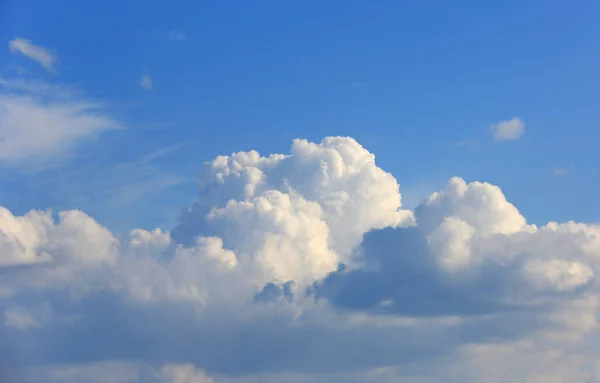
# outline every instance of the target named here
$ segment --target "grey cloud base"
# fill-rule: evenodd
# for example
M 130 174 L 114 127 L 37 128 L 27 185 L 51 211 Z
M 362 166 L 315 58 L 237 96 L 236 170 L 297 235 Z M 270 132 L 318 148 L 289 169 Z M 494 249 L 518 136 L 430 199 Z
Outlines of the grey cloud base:
M 452 178 L 445 189 L 428 197 L 413 211 L 404 210 L 397 180 L 375 165 L 375 157 L 351 138 L 330 137 L 317 144 L 295 139 L 289 154 L 264 157 L 255 152 L 234 153 L 205 164 L 200 173 L 198 202 L 183 214 L 179 225 L 171 232 L 137 229 L 118 237 L 81 211 L 60 212 L 57 222 L 50 213 L 34 211 L 19 217 L 0 207 L 0 310 L 2 314 L 0 367 L 13 381 L 76 382 L 93 373 L 98 382 L 164 382 L 181 383 L 283 381 L 291 382 L 512 381 L 545 382 L 600 381 L 597 347 L 587 341 L 597 335 L 598 289 L 596 279 L 600 256 L 600 227 L 572 222 L 531 226 L 495 185 Z M 502 363 L 509 375 L 489 373 L 489 369 Z

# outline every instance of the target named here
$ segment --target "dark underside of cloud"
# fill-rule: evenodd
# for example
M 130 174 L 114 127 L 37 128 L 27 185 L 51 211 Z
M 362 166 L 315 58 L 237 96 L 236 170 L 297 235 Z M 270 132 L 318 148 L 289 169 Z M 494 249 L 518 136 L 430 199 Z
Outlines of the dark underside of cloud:
M 475 316 L 514 311 L 536 311 L 543 310 L 545 305 L 521 305 L 501 299 L 506 295 L 507 281 L 510 271 L 496 264 L 487 264 L 478 274 L 467 281 L 458 281 L 447 278 L 440 272 L 423 231 L 418 228 L 387 228 L 366 233 L 359 250 L 368 267 L 356 270 L 343 269 L 328 275 L 323 282 L 317 283 L 313 291 L 317 297 L 326 299 L 339 309 L 369 312 L 375 314 L 401 315 L 415 317 L 462 316 Z
M 188 308 L 175 305 L 163 305 L 150 308 L 127 304 L 115 296 L 106 294 L 89 298 L 77 310 L 86 314 L 76 325 L 56 325 L 24 333 L 2 330 L 0 335 L 8 347 L 2 347 L 0 367 L 7 369 L 17 366 L 44 364 L 70 365 L 110 360 L 130 360 L 159 365 L 165 361 L 176 363 L 192 363 L 212 373 L 235 375 L 270 372 L 338 372 L 367 368 L 376 363 L 395 363 L 399 360 L 409 362 L 447 353 L 443 348 L 421 341 L 408 332 L 401 332 L 391 337 L 385 335 L 385 331 L 370 328 L 336 329 L 336 324 L 295 326 L 284 318 L 247 321 L 234 318 L 199 318 Z

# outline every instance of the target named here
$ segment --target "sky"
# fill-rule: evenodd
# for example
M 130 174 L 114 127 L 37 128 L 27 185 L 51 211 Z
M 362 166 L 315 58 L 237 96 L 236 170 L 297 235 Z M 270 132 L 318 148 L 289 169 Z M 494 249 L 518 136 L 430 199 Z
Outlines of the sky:
M 591 0 L 571 1 L 351 1 L 148 1 L 0 0 L 0 337 L 0 381 L 37 382 L 290 383 L 357 382 L 600 382 L 597 316 L 600 294 L 595 276 L 600 270 L 600 209 L 596 208 L 600 179 L 598 154 L 600 111 L 600 3 Z

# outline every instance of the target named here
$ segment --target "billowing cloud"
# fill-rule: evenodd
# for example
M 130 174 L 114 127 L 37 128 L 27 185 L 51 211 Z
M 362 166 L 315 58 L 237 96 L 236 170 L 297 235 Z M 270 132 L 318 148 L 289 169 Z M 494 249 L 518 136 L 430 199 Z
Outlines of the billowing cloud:
M 521 119 L 517 117 L 513 117 L 511 120 L 501 121 L 490 126 L 490 130 L 494 139 L 497 141 L 511 141 L 518 140 L 524 134 L 525 130 L 525 123 Z
M 17 37 L 8 42 L 9 51 L 14 54 L 20 54 L 36 61 L 41 65 L 49 72 L 55 73 L 55 69 L 54 64 L 58 61 L 55 55 L 53 54 L 46 48 L 41 47 L 34 44 L 29 40 L 19 37 Z
M 69 154 L 77 144 L 95 137 L 102 132 L 121 128 L 119 124 L 106 113 L 101 104 L 87 100 L 65 86 L 53 85 L 34 81 L 12 80 L 0 80 L 0 164 L 12 165 L 36 162 L 39 165 L 49 160 Z
M 597 346 L 587 344 L 597 334 L 598 288 L 596 280 L 600 266 L 600 226 L 571 222 L 533 225 L 508 201 L 498 186 L 452 178 L 444 189 L 429 196 L 412 211 L 404 210 L 397 180 L 375 164 L 375 157 L 352 138 L 330 137 L 318 143 L 295 139 L 289 154 L 260 155 L 253 151 L 218 157 L 204 165 L 199 174 L 198 201 L 183 213 L 179 224 L 173 231 L 135 229 L 125 236 L 112 233 L 82 211 L 53 213 L 33 211 L 19 217 L 4 208 L 0 215 L 0 307 L 5 323 L 0 329 L 0 366 L 31 376 L 30 381 L 74 381 L 93 370 L 107 374 L 116 382 L 221 383 L 278 382 L 421 382 L 588 381 L 598 381 Z M 490 374 L 500 360 L 509 374 Z

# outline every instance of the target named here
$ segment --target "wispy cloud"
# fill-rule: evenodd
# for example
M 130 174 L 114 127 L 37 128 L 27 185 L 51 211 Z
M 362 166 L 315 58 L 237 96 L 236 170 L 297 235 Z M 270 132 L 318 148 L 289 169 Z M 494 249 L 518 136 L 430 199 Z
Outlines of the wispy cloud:
M 480 144 L 476 141 L 468 139 L 466 139 L 454 143 L 455 146 L 457 147 L 470 149 L 474 149 L 478 147 L 479 145 Z
M 90 101 L 65 85 L 54 85 L 36 81 L 10 80 L 0 80 L 0 164 L 13 165 L 28 163 L 44 164 L 49 160 L 66 155 L 81 141 L 92 138 L 104 131 L 119 129 L 120 125 L 106 113 L 102 104 Z
M 552 172 L 553 176 L 557 177 L 561 177 L 567 175 L 569 171 L 567 169 L 559 167 L 556 167 L 552 169 Z
M 138 198 L 143 194 L 158 191 L 163 188 L 194 180 L 193 176 L 188 179 L 160 170 L 154 163 L 183 147 L 184 143 L 159 149 L 141 156 L 132 161 L 118 163 L 108 167 L 97 168 L 93 165 L 89 168 L 82 168 L 72 174 L 72 179 L 85 179 L 84 174 L 89 173 L 97 174 L 95 180 L 82 183 L 75 187 L 71 182 L 68 188 L 72 193 L 71 197 L 81 202 L 102 200 L 114 206 L 126 204 Z
M 178 30 L 171 30 L 169 33 L 169 39 L 173 41 L 180 41 L 185 40 L 187 39 L 187 35 L 186 35 L 182 32 Z
M 19 330 L 25 330 L 31 328 L 40 327 L 35 318 L 30 314 L 25 312 L 21 312 L 9 310 L 4 313 L 4 324 L 6 327 L 15 328 Z
M 41 47 L 34 44 L 29 40 L 19 37 L 9 40 L 8 46 L 11 53 L 23 55 L 38 62 L 49 72 L 56 73 L 55 64 L 59 59 L 46 48 Z
M 179 167 L 186 167 L 186 163 L 182 162 L 177 152 L 187 144 L 183 143 L 164 147 L 138 156 L 130 160 L 107 163 L 100 159 L 90 159 L 82 158 L 79 163 L 71 162 L 69 167 L 64 167 L 57 171 L 52 171 L 37 175 L 35 187 L 52 190 L 53 198 L 62 206 L 74 206 L 99 216 L 112 227 L 121 230 L 131 229 L 126 222 L 129 218 L 143 223 L 144 220 L 153 222 L 157 225 L 163 225 L 176 219 L 182 199 L 185 200 L 185 195 L 180 196 L 180 190 L 192 186 L 197 178 L 182 173 Z M 153 209 L 147 210 L 147 204 L 152 204 Z M 172 156 L 176 158 L 166 158 Z
M 490 130 L 494 139 L 497 141 L 511 141 L 518 140 L 524 134 L 525 130 L 525 124 L 521 119 L 517 117 L 513 117 L 511 120 L 501 121 L 490 126 Z
M 148 74 L 143 74 L 139 81 L 139 84 L 143 89 L 148 90 L 152 90 L 153 86 L 153 82 L 151 78 Z

